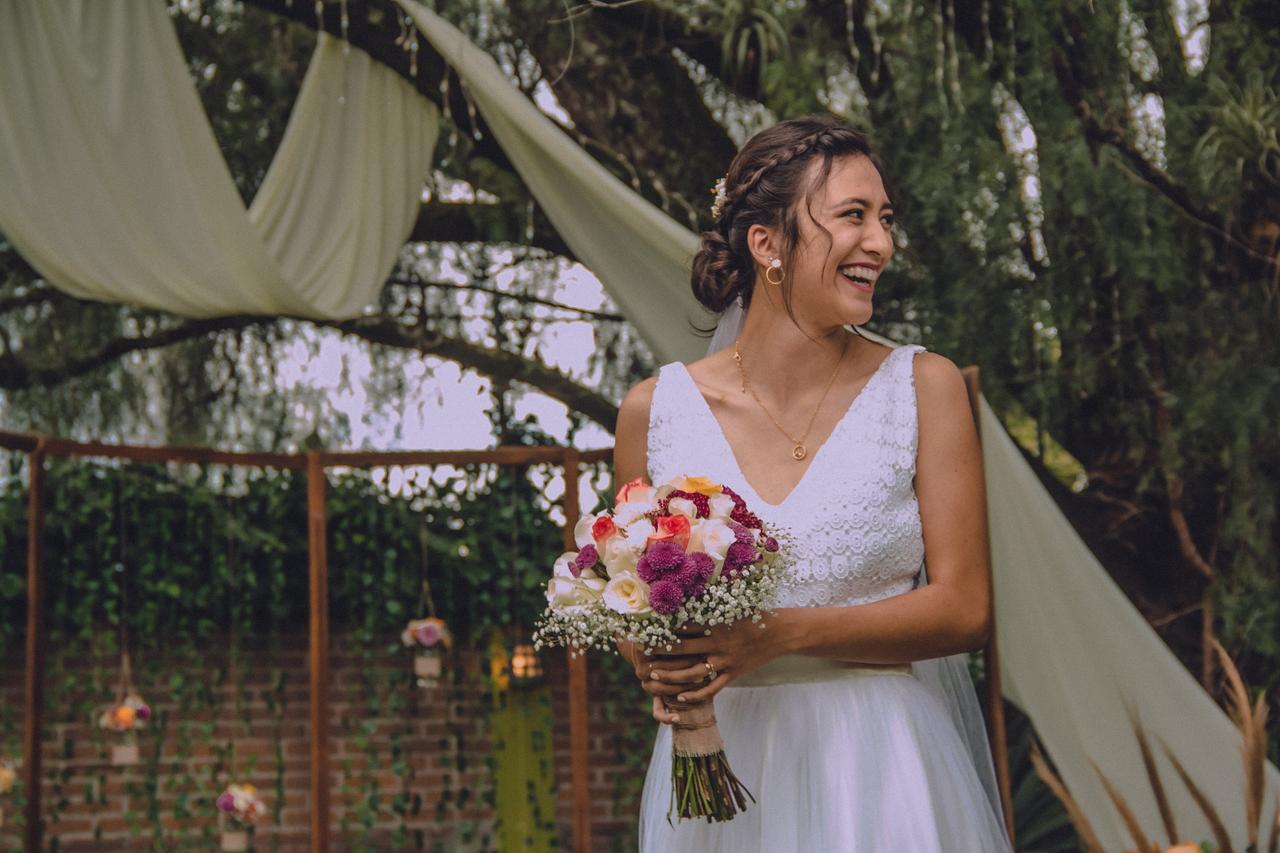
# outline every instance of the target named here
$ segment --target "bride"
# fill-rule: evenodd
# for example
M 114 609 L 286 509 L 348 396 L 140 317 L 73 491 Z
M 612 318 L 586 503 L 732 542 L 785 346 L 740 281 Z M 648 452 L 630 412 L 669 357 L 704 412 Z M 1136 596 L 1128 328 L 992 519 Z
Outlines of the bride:
M 616 483 L 702 475 L 732 487 L 782 544 L 788 576 L 776 608 L 760 627 L 750 621 L 682 632 L 681 644 L 649 657 L 635 644 L 619 644 L 652 702 L 659 726 L 642 796 L 638 839 L 643 851 L 896 851 L 1009 851 L 983 734 L 961 654 L 984 645 L 992 622 L 981 450 L 961 375 L 953 362 L 918 345 L 884 346 L 851 329 L 871 319 L 875 289 L 894 252 L 893 195 L 884 164 L 862 134 L 829 117 L 810 117 L 775 124 L 747 141 L 717 186 L 713 230 L 705 233 L 693 264 L 692 291 L 707 308 L 723 313 L 708 356 L 688 365 L 673 361 L 628 391 L 619 409 L 614 460 Z M 728 763 L 756 801 L 730 821 L 667 820 L 671 791 L 671 730 L 686 707 L 713 700 Z

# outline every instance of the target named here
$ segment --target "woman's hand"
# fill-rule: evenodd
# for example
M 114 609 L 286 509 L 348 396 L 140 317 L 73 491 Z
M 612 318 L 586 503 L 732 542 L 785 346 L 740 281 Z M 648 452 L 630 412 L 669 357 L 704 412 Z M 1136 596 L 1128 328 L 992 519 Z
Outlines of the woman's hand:
M 667 706 L 666 699 L 682 691 L 684 686 L 651 679 L 651 673 L 655 666 L 678 666 L 684 668 L 692 667 L 696 663 L 700 666 L 701 657 L 670 653 L 666 656 L 646 655 L 641 645 L 632 641 L 622 640 L 617 642 L 620 653 L 631 663 L 643 689 L 653 697 L 653 717 L 661 723 L 670 724 L 679 721 L 679 715 Z
M 670 689 L 664 695 L 675 694 L 675 701 L 667 701 L 668 706 L 676 708 L 707 702 L 725 686 L 785 653 L 781 630 L 775 617 L 766 615 L 760 624 L 747 619 L 729 624 L 716 625 L 708 629 L 703 626 L 687 625 L 676 631 L 681 640 L 670 652 L 656 654 L 657 664 L 649 674 Z M 716 676 L 707 682 L 710 671 L 704 662 L 709 662 Z

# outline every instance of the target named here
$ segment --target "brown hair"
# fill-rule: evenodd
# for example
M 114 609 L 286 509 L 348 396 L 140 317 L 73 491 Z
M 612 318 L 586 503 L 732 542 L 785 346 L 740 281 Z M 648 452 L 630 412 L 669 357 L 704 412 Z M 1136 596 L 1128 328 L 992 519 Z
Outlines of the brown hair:
M 809 115 L 780 122 L 754 135 L 735 156 L 725 176 L 725 199 L 713 229 L 701 234 L 701 247 L 693 259 L 691 282 L 695 298 L 713 312 L 723 312 L 741 293 L 744 306 L 749 306 L 756 277 L 755 261 L 747 246 L 747 232 L 753 224 L 777 228 L 782 232 L 784 269 L 792 268 L 799 236 L 797 209 L 804 176 L 811 158 L 822 156 L 822 165 L 811 185 L 803 190 L 807 210 L 814 193 L 828 178 L 834 157 L 857 154 L 866 156 L 879 172 L 891 202 L 895 195 L 882 158 L 872 149 L 866 135 L 831 115 Z M 791 277 L 784 277 L 783 303 L 792 320 Z

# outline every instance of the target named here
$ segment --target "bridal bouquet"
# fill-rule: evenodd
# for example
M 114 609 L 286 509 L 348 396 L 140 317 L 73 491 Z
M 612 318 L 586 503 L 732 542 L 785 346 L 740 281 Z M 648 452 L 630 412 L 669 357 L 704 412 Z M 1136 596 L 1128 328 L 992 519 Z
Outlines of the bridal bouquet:
M 683 627 L 727 624 L 749 618 L 758 623 L 776 595 L 780 577 L 779 544 L 734 491 L 705 477 L 682 476 L 654 487 L 635 478 L 618 490 L 614 508 L 594 516 L 585 514 L 574 529 L 578 550 L 565 552 L 556 560 L 547 591 L 548 604 L 534 634 L 535 646 L 568 646 L 575 655 L 592 648 L 616 652 L 615 642 L 625 639 L 640 643 L 650 655 L 659 647 L 671 652 Z M 673 724 L 672 802 L 680 818 L 705 817 L 710 821 L 726 821 L 747 806 L 743 795 L 753 798 L 729 769 L 711 700 L 682 710 L 679 723 Z

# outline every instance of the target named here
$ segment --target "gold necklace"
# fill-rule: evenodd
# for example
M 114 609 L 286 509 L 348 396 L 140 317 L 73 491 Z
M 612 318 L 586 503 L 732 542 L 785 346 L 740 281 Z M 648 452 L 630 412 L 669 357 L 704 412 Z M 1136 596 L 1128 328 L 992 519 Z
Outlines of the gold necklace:
M 793 437 L 787 432 L 759 398 L 749 384 L 736 341 L 734 345 L 734 358 L 741 376 L 743 390 L 748 391 L 777 427 L 794 445 L 791 455 L 797 461 L 803 460 L 807 455 L 807 450 L 804 444 L 804 440 L 816 417 L 842 364 L 850 342 L 851 337 L 846 339 L 841 355 L 822 395 L 804 431 L 799 439 Z

